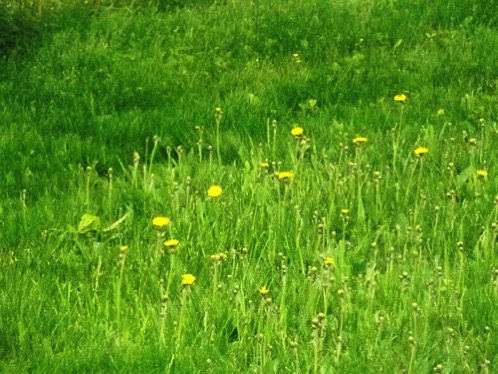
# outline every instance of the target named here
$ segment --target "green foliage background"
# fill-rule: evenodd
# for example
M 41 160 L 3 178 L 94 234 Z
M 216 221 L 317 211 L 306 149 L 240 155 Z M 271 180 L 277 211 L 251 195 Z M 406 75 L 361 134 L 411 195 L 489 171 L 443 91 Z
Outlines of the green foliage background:
M 65 1 L 51 0 L 0 1 L 0 217 L 1 288 L 0 369 L 7 371 L 117 371 L 144 372 L 211 368 L 213 372 L 289 371 L 388 372 L 405 369 L 424 373 L 443 362 L 458 372 L 492 371 L 498 354 L 491 331 L 497 330 L 496 287 L 491 285 L 496 258 L 493 233 L 496 216 L 492 203 L 497 191 L 496 154 L 498 97 L 498 3 L 494 1 L 366 0 L 309 1 L 121 0 Z M 321 293 L 310 291 L 310 303 L 298 294 L 275 300 L 281 316 L 285 309 L 290 319 L 263 324 L 264 307 L 250 306 L 244 323 L 228 311 L 233 306 L 226 300 L 202 297 L 202 280 L 206 285 L 212 274 L 203 265 L 211 252 L 235 247 L 240 257 L 242 247 L 253 247 L 247 262 L 227 270 L 250 294 L 265 281 L 282 290 L 280 269 L 262 267 L 260 262 L 300 264 L 289 272 L 290 286 L 297 288 L 322 251 L 344 254 L 344 265 L 338 264 L 336 279 L 351 278 L 357 302 L 343 308 L 350 317 L 348 359 L 333 361 L 320 357 L 308 342 L 310 320 L 320 312 L 330 315 L 342 304 L 334 301 L 329 310 L 318 307 Z M 200 281 L 186 332 L 197 354 L 179 352 L 159 339 L 154 325 L 157 283 L 167 273 L 195 272 Z M 129 265 L 134 276 L 125 282 L 108 248 L 126 244 L 133 248 L 155 247 L 150 219 L 156 214 L 174 215 L 176 235 L 197 238 L 175 269 L 144 255 L 131 254 Z M 303 172 L 298 192 L 275 192 L 274 186 L 254 170 L 267 159 L 276 171 L 287 168 Z M 330 232 L 341 233 L 336 212 L 353 205 L 351 231 L 321 248 L 312 222 L 318 212 L 331 223 Z M 414 325 L 409 311 L 402 309 L 418 299 L 425 308 L 420 356 L 405 342 Z M 432 249 L 422 261 L 410 258 L 413 234 L 396 235 L 393 228 L 415 230 L 418 225 L 429 233 Z M 424 293 L 438 265 L 445 269 L 445 290 L 454 287 L 461 293 L 433 304 Z M 208 186 L 223 180 L 231 216 L 198 203 Z M 458 241 L 487 250 L 463 267 L 459 255 L 447 253 Z M 386 292 L 373 302 L 367 296 L 366 271 L 380 272 Z M 297 151 L 288 131 L 299 123 L 313 141 L 305 156 Z M 75 228 L 84 213 L 96 214 L 102 221 L 93 236 L 78 234 Z M 242 337 L 263 334 L 265 344 L 253 343 L 246 352 L 232 343 L 235 326 Z M 427 145 L 431 154 L 420 174 L 410 159 L 414 148 Z M 369 330 L 366 320 L 375 312 L 393 321 L 391 330 Z M 399 275 L 418 273 L 409 294 L 395 298 Z M 372 147 L 360 156 L 346 146 L 357 135 L 367 136 Z M 303 362 L 275 331 L 288 328 L 299 343 Z M 204 310 L 211 310 L 216 327 L 208 338 L 199 333 Z M 122 217 L 127 217 L 115 237 L 103 230 Z M 399 265 L 389 261 L 389 247 L 403 248 Z M 107 284 L 98 295 L 93 287 L 102 267 Z M 381 170 L 384 190 L 376 191 L 370 173 Z M 361 339 L 375 343 L 367 358 L 354 355 L 363 350 Z M 477 169 L 490 170 L 484 189 L 474 175 Z M 305 239 L 315 248 L 303 256 L 294 250 Z M 379 240 L 381 260 L 371 259 L 370 244 Z M 393 105 L 394 94 L 404 93 L 409 98 L 405 106 Z M 441 208 L 442 226 L 433 225 L 433 207 Z M 275 349 L 271 360 L 258 348 L 271 343 Z M 124 304 L 138 309 L 124 318 L 118 308 Z M 315 343 L 338 347 L 337 341 L 315 339 Z M 458 205 L 447 210 L 447 192 Z M 269 233 L 268 243 L 261 245 L 259 233 Z M 215 107 L 223 108 L 223 117 L 216 122 Z M 278 248 L 290 249 L 282 261 Z M 134 151 L 142 157 L 134 165 Z M 95 337 L 107 342 L 104 350 Z
M 380 131 L 389 130 L 382 101 L 403 89 L 416 96 L 420 110 L 412 112 L 413 128 L 431 122 L 432 113 L 440 107 L 450 108 L 451 121 L 463 122 L 462 127 L 467 129 L 483 108 L 494 112 L 495 104 L 497 54 L 492 2 L 476 5 L 449 1 L 444 6 L 422 2 L 363 2 L 339 1 L 285 2 L 274 4 L 264 2 L 164 3 L 158 8 L 145 6 L 149 2 L 104 2 L 100 5 L 75 5 L 54 1 L 26 1 L 6 14 L 5 30 L 0 33 L 4 52 L 10 56 L 4 63 L 1 91 L 5 126 L 1 157 L 6 160 L 2 173 L 11 192 L 28 180 L 20 180 L 29 166 L 18 162 L 19 153 L 34 152 L 28 169 L 40 172 L 50 154 L 53 165 L 64 170 L 69 163 L 97 164 L 104 170 L 129 157 L 133 150 L 144 150 L 144 139 L 156 134 L 176 144 L 192 146 L 195 141 L 193 126 L 210 124 L 214 105 L 229 107 L 223 129 L 236 137 L 244 137 L 249 133 L 258 140 L 265 132 L 265 120 L 270 117 L 283 121 L 294 120 L 300 104 L 310 99 L 317 100 L 320 110 L 312 120 L 326 122 L 330 119 Z M 39 135 L 50 133 L 53 137 L 40 144 Z M 296 66 L 291 58 L 297 52 L 303 62 Z M 229 143 L 224 151 L 235 157 Z M 11 56 L 17 54 L 26 56 L 20 61 Z M 3 9 L 12 2 L 3 1 Z

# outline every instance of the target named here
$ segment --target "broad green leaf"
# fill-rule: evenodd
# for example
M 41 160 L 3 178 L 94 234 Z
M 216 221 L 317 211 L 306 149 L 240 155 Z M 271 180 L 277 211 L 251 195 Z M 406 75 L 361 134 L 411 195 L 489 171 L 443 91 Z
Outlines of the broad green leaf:
M 457 185 L 460 186 L 461 186 L 468 181 L 467 180 L 473 175 L 473 168 L 470 166 L 466 168 L 457 176 Z
M 81 219 L 78 226 L 78 233 L 80 234 L 84 234 L 90 231 L 98 231 L 100 228 L 100 218 L 97 216 L 89 214 L 84 214 L 81 218 Z

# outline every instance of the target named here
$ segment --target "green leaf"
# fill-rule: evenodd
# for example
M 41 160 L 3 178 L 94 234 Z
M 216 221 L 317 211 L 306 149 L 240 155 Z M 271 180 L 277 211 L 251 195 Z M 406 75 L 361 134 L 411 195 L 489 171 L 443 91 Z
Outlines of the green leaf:
M 128 215 L 128 213 L 127 213 L 122 217 L 120 218 L 109 226 L 106 228 L 102 230 L 105 232 L 110 231 L 115 229 L 119 226 L 127 219 Z
M 404 39 L 398 39 L 396 43 L 395 43 L 393 47 L 394 51 L 396 49 L 402 44 L 403 40 Z
M 473 174 L 473 168 L 470 166 L 466 168 L 457 176 L 457 184 L 459 187 L 461 186 L 468 181 L 468 180 Z
M 81 218 L 81 219 L 78 226 L 78 233 L 80 234 L 84 234 L 90 231 L 98 231 L 100 228 L 100 217 L 94 215 L 88 214 L 84 214 Z

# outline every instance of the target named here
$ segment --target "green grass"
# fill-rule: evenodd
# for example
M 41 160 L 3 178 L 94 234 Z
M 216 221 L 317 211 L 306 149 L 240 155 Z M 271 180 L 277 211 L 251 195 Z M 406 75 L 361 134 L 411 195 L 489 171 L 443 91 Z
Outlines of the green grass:
M 0 235 L 0 372 L 195 372 L 360 373 L 495 372 L 498 364 L 496 333 L 498 326 L 498 257 L 497 96 L 498 40 L 496 2 L 449 1 L 439 5 L 428 1 L 242 1 L 98 1 L 86 3 L 41 1 L 0 2 L 0 52 Z M 165 228 L 153 227 L 152 219 L 166 215 L 172 222 Z M 214 184 L 224 189 L 220 197 L 209 197 L 207 191 Z M 183 274 L 194 274 L 195 282 L 188 287 L 181 284 Z M 297 138 L 289 132 L 299 124 L 305 133 Z M 173 249 L 162 244 L 170 238 L 181 242 Z M 418 158 L 413 151 L 426 146 L 429 153 Z M 291 171 L 292 177 L 279 181 L 278 172 Z M 407 95 L 406 103 L 394 102 L 395 94 Z M 369 139 L 363 144 L 352 143 L 357 135 Z

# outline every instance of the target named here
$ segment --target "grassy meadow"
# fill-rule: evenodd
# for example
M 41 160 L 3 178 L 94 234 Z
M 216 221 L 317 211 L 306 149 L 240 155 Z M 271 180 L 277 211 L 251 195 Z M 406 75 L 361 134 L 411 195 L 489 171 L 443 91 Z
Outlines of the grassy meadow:
M 121 1 L 0 0 L 0 373 L 494 373 L 498 367 L 498 2 L 400 0 L 235 0 Z

